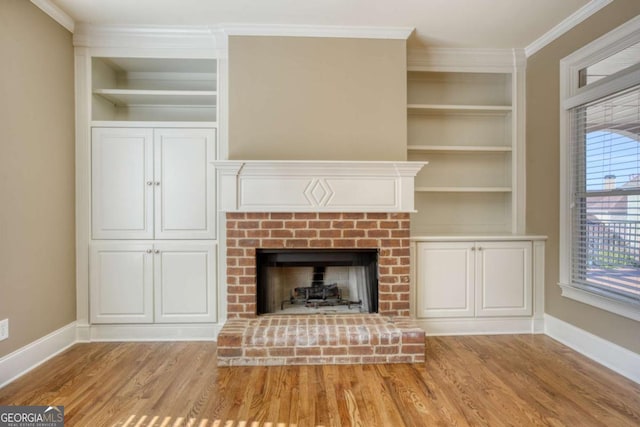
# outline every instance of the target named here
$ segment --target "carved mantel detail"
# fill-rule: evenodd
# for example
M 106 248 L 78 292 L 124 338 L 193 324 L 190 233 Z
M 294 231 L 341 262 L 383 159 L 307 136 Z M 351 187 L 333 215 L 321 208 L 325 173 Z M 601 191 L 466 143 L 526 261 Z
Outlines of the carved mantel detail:
M 221 211 L 233 212 L 414 212 L 414 177 L 427 162 L 317 161 L 217 161 L 213 163 L 217 169 L 220 182 L 221 202 Z

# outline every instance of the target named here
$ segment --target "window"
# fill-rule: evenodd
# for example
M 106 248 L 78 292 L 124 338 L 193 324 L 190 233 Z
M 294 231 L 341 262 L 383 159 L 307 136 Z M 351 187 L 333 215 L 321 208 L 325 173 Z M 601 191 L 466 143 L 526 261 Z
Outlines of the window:
M 640 321 L 640 19 L 636 18 L 561 61 L 561 80 L 563 100 L 562 127 L 561 273 L 560 284 L 563 290 L 563 295 Z

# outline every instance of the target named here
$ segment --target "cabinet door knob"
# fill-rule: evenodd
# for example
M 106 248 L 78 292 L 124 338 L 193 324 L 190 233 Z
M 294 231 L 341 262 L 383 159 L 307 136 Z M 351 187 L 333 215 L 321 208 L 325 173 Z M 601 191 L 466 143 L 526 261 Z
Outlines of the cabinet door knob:
M 161 253 L 160 252 L 160 250 L 156 249 L 154 252 L 157 254 Z
M 148 254 L 152 253 L 152 250 L 151 249 L 147 249 L 146 252 L 146 253 L 150 253 Z
M 147 184 L 149 186 L 153 185 L 153 181 L 147 181 L 146 185 Z
M 476 249 L 477 248 L 473 247 L 472 246 L 471 251 L 475 251 Z
M 482 247 L 478 247 L 478 250 L 481 251 L 484 249 Z
M 156 181 L 155 184 L 157 186 L 161 185 L 160 184 L 160 181 Z

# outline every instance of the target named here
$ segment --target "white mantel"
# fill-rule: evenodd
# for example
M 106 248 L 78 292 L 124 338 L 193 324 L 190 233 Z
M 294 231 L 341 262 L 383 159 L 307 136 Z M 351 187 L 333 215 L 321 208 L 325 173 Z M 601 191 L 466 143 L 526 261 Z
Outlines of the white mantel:
M 217 161 L 213 163 L 217 170 L 220 184 L 220 210 L 230 212 L 236 211 L 241 212 L 414 212 L 414 177 L 427 162 L 357 161 Z

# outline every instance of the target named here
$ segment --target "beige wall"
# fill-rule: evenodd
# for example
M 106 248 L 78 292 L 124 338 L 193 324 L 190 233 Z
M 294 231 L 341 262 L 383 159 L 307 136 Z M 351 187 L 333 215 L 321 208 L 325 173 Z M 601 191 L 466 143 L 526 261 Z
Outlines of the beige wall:
M 640 354 L 640 323 L 563 297 L 558 286 L 559 276 L 559 90 L 559 61 L 572 52 L 632 18 L 640 13 L 640 0 L 616 0 L 601 11 L 529 58 L 527 66 L 527 207 L 527 232 L 548 235 L 546 263 L 546 313 Z
M 73 51 L 71 34 L 27 0 L 1 0 L 0 5 L 0 51 L 3 55 L 0 76 L 0 319 L 10 318 L 10 339 L 0 342 L 0 357 L 5 355 L 75 320 L 74 169 L 74 120 Z
M 232 36 L 229 41 L 229 159 L 340 160 L 406 160 L 406 46 L 404 40 L 390 40 L 284 37 L 260 37 Z

